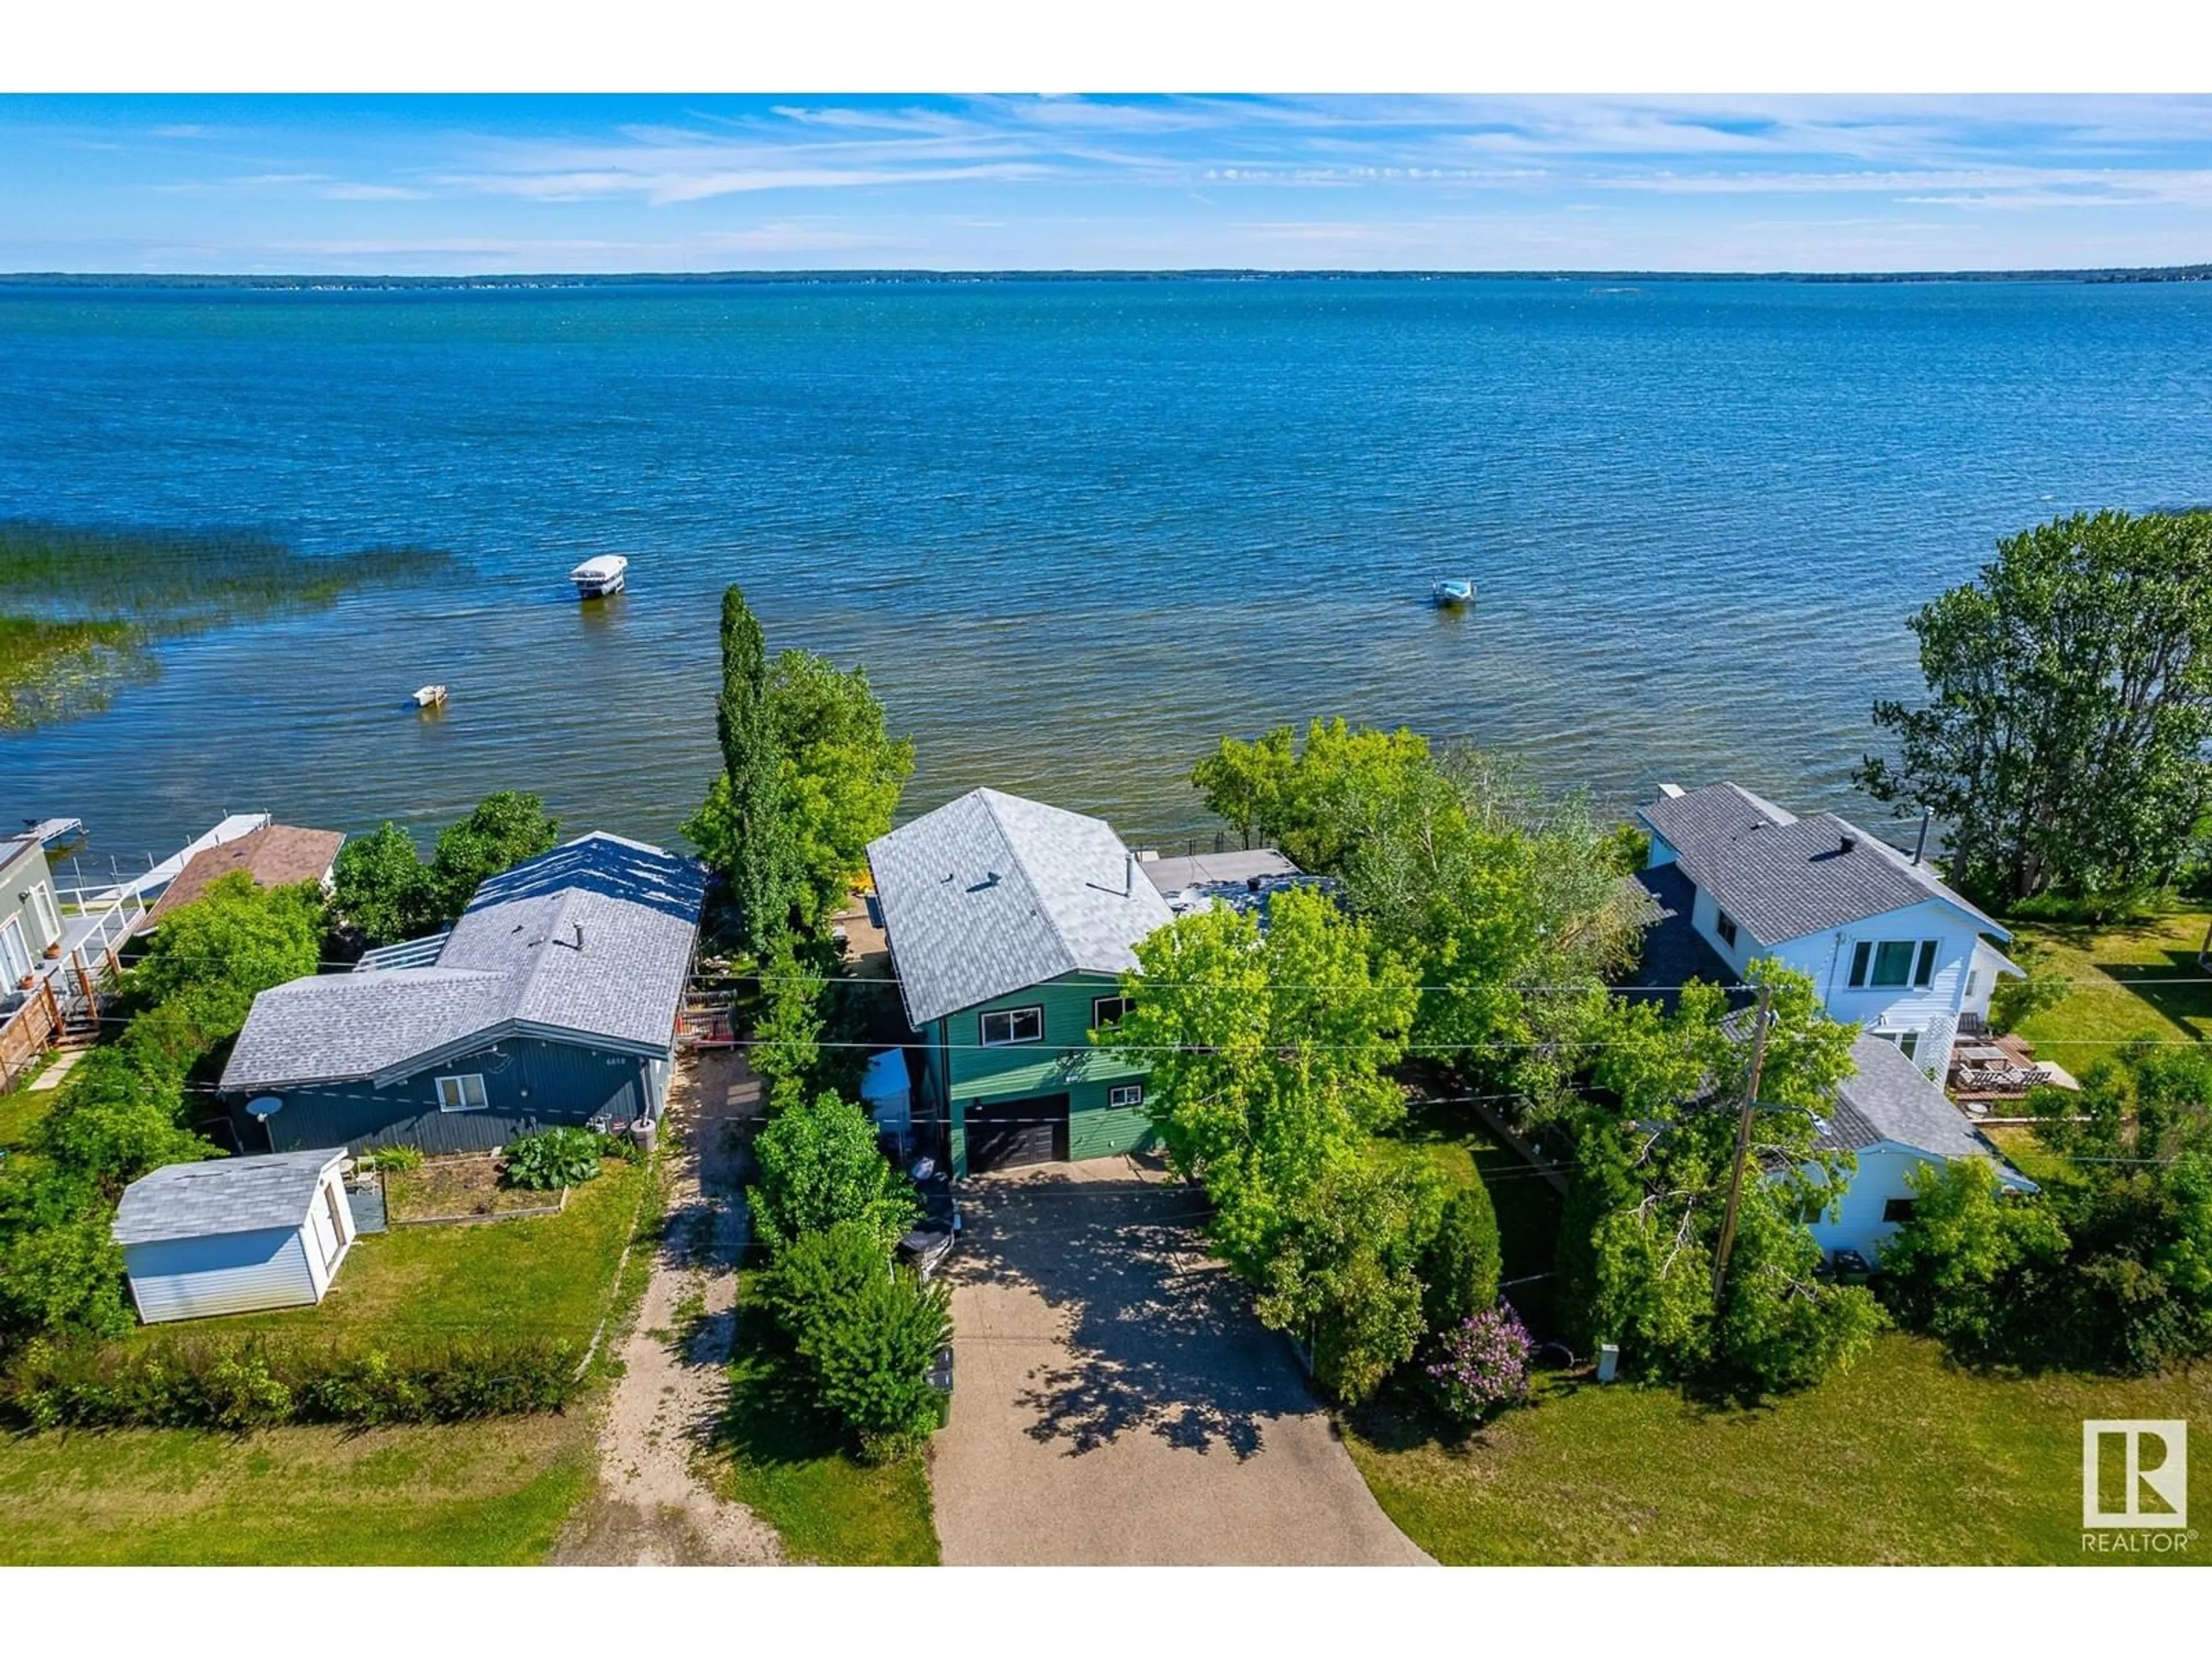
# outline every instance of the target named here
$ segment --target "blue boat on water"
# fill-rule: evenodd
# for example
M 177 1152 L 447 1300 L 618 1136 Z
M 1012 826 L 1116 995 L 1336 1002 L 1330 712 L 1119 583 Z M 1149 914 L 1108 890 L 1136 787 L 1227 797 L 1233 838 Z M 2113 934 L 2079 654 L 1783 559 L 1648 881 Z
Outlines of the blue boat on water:
M 1456 608 L 1473 605 L 1476 596 L 1476 586 L 1471 579 L 1442 579 L 1432 583 L 1431 601 L 1439 607 Z

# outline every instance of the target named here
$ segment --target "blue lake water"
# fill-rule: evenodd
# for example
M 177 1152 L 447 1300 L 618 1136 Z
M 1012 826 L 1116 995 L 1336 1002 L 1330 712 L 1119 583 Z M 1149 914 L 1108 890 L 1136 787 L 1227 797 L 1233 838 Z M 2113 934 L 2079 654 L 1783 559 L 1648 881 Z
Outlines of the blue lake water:
M 407 542 L 453 551 L 452 578 L 164 646 L 160 676 L 93 719 L 0 739 L 0 814 L 84 817 L 103 855 L 167 848 L 229 808 L 344 829 L 441 823 L 495 787 L 536 787 L 571 821 L 652 836 L 672 833 L 712 773 L 717 594 L 741 581 L 780 646 L 862 661 L 921 755 L 913 809 L 983 782 L 1107 815 L 1139 840 L 1200 818 L 1182 775 L 1217 734 L 1331 712 L 1501 745 L 1617 808 L 1670 780 L 1732 776 L 1790 805 L 1869 811 L 1849 789 L 1874 698 L 1917 690 L 1911 611 L 1988 556 L 1996 537 L 2057 513 L 2212 501 L 2212 285 L 1306 281 L 781 285 L 316 294 L 43 289 L 0 292 L 0 516 L 164 528 L 257 527 L 319 552 Z M 578 606 L 562 574 L 599 552 L 629 555 L 633 591 L 604 608 Z M 1482 589 L 1471 617 L 1428 608 L 1430 580 L 1464 573 Z M 441 717 L 402 709 L 416 684 L 453 685 Z

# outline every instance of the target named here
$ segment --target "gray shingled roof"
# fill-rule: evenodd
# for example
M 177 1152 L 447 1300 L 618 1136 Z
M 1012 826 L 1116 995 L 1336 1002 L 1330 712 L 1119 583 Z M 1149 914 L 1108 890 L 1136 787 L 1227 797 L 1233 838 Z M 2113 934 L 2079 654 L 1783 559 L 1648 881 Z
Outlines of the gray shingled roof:
M 116 1243 L 127 1245 L 302 1225 L 325 1171 L 348 1156 L 343 1148 L 326 1148 L 291 1153 L 234 1158 L 165 1166 L 134 1182 L 124 1192 L 112 1229 Z
M 2003 1161 L 1946 1096 L 1896 1045 L 1864 1033 L 1852 1045 L 1856 1073 L 1838 1086 L 1821 1143 L 1831 1149 L 1856 1152 L 1883 1142 L 1895 1143 L 1941 1158 L 1985 1157 L 2015 1184 L 2028 1185 L 2008 1169 Z
M 1139 868 L 1164 897 L 1196 885 L 1292 876 L 1302 873 L 1291 860 L 1276 849 L 1254 848 L 1140 860 Z
M 1638 810 L 1643 821 L 1674 848 L 1685 872 L 1758 943 L 1767 947 L 1935 899 L 1949 903 L 1980 929 L 2008 939 L 2006 930 L 1905 854 L 1835 814 L 1824 812 L 1801 818 L 1733 784 L 1719 783 L 1652 802 Z
M 696 863 L 643 843 L 593 833 L 486 881 L 439 948 L 435 965 L 309 977 L 272 988 L 258 996 L 222 1079 L 225 1091 L 274 1090 L 302 1084 L 358 1079 L 392 1081 L 453 1054 L 518 1032 L 589 1042 L 653 1054 L 671 1049 L 705 884 Z
M 997 996 L 1076 971 L 1118 974 L 1137 966 L 1132 947 L 1172 918 L 1164 901 L 1109 824 L 1098 820 L 989 789 L 976 789 L 872 842 L 869 857 L 908 1018 L 917 1028 Z

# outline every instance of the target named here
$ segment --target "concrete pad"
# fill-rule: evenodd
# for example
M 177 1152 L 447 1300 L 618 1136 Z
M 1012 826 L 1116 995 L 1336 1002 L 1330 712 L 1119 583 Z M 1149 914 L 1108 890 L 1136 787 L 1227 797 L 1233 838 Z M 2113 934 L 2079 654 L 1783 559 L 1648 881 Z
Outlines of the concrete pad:
M 1148 1176 L 1129 1160 L 1113 1159 L 987 1176 L 963 1188 L 967 1229 L 953 1263 L 956 1382 L 950 1425 L 934 1440 L 932 1465 L 937 1528 L 948 1565 L 1375 1565 L 1428 1562 L 1377 1506 L 1279 1337 L 1257 1323 L 1247 1290 L 1205 1254 L 1198 1227 L 1203 1203 L 1194 1190 Z

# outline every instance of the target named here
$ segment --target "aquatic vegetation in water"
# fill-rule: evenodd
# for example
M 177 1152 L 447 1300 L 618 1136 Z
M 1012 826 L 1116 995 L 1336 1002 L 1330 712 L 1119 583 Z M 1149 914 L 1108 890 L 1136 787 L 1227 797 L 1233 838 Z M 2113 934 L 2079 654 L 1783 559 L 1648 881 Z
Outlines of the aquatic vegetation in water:
M 351 589 L 416 579 L 449 567 L 450 555 L 416 549 L 374 549 L 337 556 L 309 556 L 264 535 L 111 532 L 32 523 L 0 524 L 0 730 L 19 730 L 100 711 L 121 685 L 152 678 L 158 671 L 150 647 L 157 639 L 284 611 L 325 607 Z

